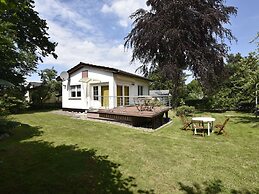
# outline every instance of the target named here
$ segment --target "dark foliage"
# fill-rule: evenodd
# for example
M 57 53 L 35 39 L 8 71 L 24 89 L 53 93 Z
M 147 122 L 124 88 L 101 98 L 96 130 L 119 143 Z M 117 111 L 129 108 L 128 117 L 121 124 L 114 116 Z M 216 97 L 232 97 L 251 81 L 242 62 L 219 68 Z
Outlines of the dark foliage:
M 224 63 L 223 59 L 226 55 L 228 50 L 228 46 L 224 43 L 225 39 L 231 40 L 235 39 L 230 30 L 225 28 L 224 24 L 230 23 L 230 16 L 237 13 L 237 8 L 230 6 L 225 6 L 223 0 L 208 0 L 204 1 L 196 0 L 148 0 L 147 4 L 150 8 L 150 10 L 139 9 L 130 16 L 134 19 L 133 28 L 126 38 L 125 48 L 133 48 L 133 53 L 132 60 L 139 60 L 144 64 L 138 69 L 146 75 L 150 72 L 157 69 L 163 73 L 167 78 L 172 80 L 177 84 L 181 77 L 182 70 L 188 69 L 192 71 L 195 77 L 198 78 L 205 89 L 211 90 L 224 78 Z
M 149 88 L 152 90 L 169 90 L 171 95 L 172 95 L 171 100 L 171 106 L 174 107 L 178 106 L 180 103 L 181 99 L 185 97 L 186 95 L 186 88 L 185 84 L 186 78 L 187 77 L 185 73 L 182 72 L 180 75 L 180 79 L 178 83 L 174 82 L 171 80 L 167 79 L 167 77 L 163 75 L 164 74 L 160 71 L 156 70 L 154 71 L 149 73 L 148 78 L 152 80 L 152 81 Z
M 47 103 L 51 98 L 54 99 L 58 96 L 61 96 L 61 82 L 56 80 L 57 75 L 57 71 L 56 71 L 53 66 L 51 69 L 47 69 L 49 68 L 40 71 L 39 76 L 41 77 L 41 81 L 42 81 L 41 85 L 31 90 L 30 91 L 31 102 L 35 109 L 37 106 L 43 108 L 43 103 Z
M 28 109 L 28 104 L 25 100 L 24 94 L 25 94 L 24 88 L 22 87 L 16 87 L 12 88 L 8 87 L 10 88 L 0 88 L 0 116 L 4 116 L 9 114 L 12 113 L 18 113 L 24 111 L 27 107 Z
M 0 79 L 8 81 L 16 85 L 18 85 L 24 81 L 24 76 L 36 70 L 36 67 L 39 60 L 48 55 L 53 55 L 56 59 L 57 55 L 54 53 L 57 43 L 49 42 L 49 36 L 47 32 L 48 29 L 46 21 L 40 18 L 37 13 L 34 9 L 34 1 L 30 0 L 22 1 L 24 0 L 2 0 L 0 3 L 0 56 L 1 60 L 0 71 Z

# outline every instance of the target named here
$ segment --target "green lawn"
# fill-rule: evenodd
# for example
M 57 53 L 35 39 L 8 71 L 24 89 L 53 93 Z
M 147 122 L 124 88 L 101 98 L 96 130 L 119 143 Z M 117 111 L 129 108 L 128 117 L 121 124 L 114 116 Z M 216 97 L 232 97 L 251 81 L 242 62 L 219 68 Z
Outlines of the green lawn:
M 229 112 L 223 114 L 207 113 L 216 118 L 216 123 L 224 121 L 226 115 L 232 117 L 226 128 L 228 132 L 227 136 L 213 134 L 208 137 L 193 136 L 191 131 L 183 131 L 179 129 L 181 125 L 180 120 L 171 113 L 174 122 L 155 132 L 151 133 L 107 123 L 74 119 L 67 116 L 57 115 L 50 112 L 41 112 L 37 113 L 12 115 L 13 120 L 20 123 L 12 132 L 12 137 L 0 141 L 0 193 L 139 193 L 234 193 L 238 194 L 245 193 L 259 193 L 259 121 L 249 114 Z

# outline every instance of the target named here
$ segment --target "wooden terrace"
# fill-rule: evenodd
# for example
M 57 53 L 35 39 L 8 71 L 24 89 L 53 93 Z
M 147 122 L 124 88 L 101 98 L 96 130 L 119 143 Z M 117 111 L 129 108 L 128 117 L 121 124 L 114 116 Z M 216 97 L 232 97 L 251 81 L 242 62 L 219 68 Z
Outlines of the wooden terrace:
M 135 106 L 129 106 L 127 107 L 119 107 L 111 109 L 99 109 L 97 113 L 99 114 L 99 119 L 106 120 L 104 119 L 120 122 L 126 123 L 130 124 L 135 127 L 143 127 L 155 129 L 161 126 L 165 123 L 169 121 L 168 115 L 168 111 L 171 109 L 168 107 L 152 107 L 152 109 L 148 110 L 140 110 Z

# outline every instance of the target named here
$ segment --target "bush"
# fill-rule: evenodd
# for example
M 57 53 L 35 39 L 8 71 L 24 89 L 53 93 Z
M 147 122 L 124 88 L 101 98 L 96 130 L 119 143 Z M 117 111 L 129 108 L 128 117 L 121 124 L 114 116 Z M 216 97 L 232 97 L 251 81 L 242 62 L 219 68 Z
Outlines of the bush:
M 255 108 L 256 108 L 254 104 L 255 103 L 247 102 L 239 102 L 238 105 L 237 109 L 238 111 L 249 112 L 254 112 Z
M 28 105 L 26 101 L 22 98 L 11 96 L 10 96 L 7 94 L 3 95 L 5 96 L 0 97 L 0 107 L 1 113 L 3 113 L 5 115 L 9 113 L 18 113 L 28 108 Z
M 62 103 L 60 102 L 56 102 L 58 103 L 47 103 L 35 104 L 31 104 L 29 108 L 29 110 L 50 110 L 61 109 L 62 107 Z
M 189 106 L 194 106 L 196 110 L 197 109 L 202 110 L 207 110 L 211 108 L 210 103 L 210 99 L 206 98 L 202 98 L 204 99 L 189 99 L 185 100 L 185 104 Z
M 159 99 L 155 98 L 150 101 L 150 105 L 154 106 L 155 107 L 160 107 L 164 105 Z
M 196 108 L 192 106 L 188 106 L 184 105 L 182 106 L 180 106 L 176 108 L 176 114 L 177 116 L 182 115 L 189 115 L 193 113 L 194 113 L 195 109 Z

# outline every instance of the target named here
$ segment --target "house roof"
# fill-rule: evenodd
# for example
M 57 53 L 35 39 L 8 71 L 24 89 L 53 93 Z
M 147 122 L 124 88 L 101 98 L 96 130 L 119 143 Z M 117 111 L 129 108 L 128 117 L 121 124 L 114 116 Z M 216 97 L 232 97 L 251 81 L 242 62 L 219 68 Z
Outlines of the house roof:
M 149 93 L 151 96 L 157 96 L 166 95 L 170 95 L 170 94 L 169 90 L 150 90 Z
M 29 82 L 27 86 L 25 87 L 29 88 L 33 88 L 38 87 L 42 85 L 42 82 Z
M 71 74 L 84 67 L 91 67 L 101 69 L 105 71 L 108 71 L 113 73 L 116 74 L 127 76 L 138 78 L 146 81 L 153 81 L 149 79 L 135 74 L 131 73 L 121 70 L 114 68 L 103 66 L 95 65 L 87 63 L 80 62 L 80 63 L 67 71 L 70 75 Z

